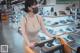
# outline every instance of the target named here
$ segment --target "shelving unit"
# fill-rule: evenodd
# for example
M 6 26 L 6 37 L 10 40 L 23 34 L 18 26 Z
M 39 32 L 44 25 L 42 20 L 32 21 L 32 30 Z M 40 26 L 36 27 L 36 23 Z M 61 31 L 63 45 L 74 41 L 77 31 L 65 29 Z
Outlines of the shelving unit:
M 14 2 L 11 6 L 11 14 L 9 18 L 10 26 L 11 24 L 13 28 L 14 27 L 16 26 L 18 30 L 20 20 L 23 16 L 25 13 L 25 12 L 21 10 L 25 7 L 24 6 L 23 1 L 22 3 L 18 3 L 14 4 Z
M 7 7 L 6 3 L 7 2 L 1 1 L 0 5 L 1 17 L 2 22 L 8 22 L 8 15 L 6 11 Z
M 73 33 L 76 31 L 76 27 L 75 27 L 75 17 L 72 17 L 72 15 L 71 16 L 69 15 L 69 16 L 68 15 L 67 16 L 60 16 L 60 17 L 59 16 L 55 18 L 53 17 L 53 18 L 50 18 L 50 17 L 45 17 L 43 16 L 43 21 L 44 21 L 44 23 L 47 30 L 48 30 L 49 33 L 53 34 L 53 36 L 59 35 L 59 34 L 62 34 L 61 37 L 63 37 L 68 43 L 71 43 L 72 42 L 75 41 L 69 38 L 70 34 Z M 42 37 L 46 37 L 46 39 L 48 39 L 48 37 L 45 36 L 45 34 L 43 32 L 40 32 L 39 36 L 40 35 L 41 39 Z M 63 34 L 64 33 L 66 32 L 67 34 Z M 53 24 L 56 23 L 56 25 Z M 68 22 L 67 20 L 69 20 Z M 45 38 L 43 40 L 45 39 Z M 62 22 L 61 21 L 62 21 Z M 71 21 L 71 22 L 70 21 Z M 56 22 L 57 22 L 57 23 Z M 54 42 L 53 43 L 54 43 Z
M 76 33 L 76 26 L 77 22 L 76 19 L 77 19 L 75 15 L 77 14 L 75 13 L 71 14 L 73 15 L 60 16 L 53 16 L 55 15 L 51 16 L 44 16 L 42 15 L 45 26 L 49 33 L 53 34 L 53 36 L 54 36 L 65 33 L 65 32 L 68 33 L 60 36 L 62 37 L 69 43 L 67 44 L 71 44 L 76 40 L 73 39 L 74 35 L 74 34 L 71 33 Z M 48 37 L 46 37 L 44 33 L 42 32 L 39 33 L 41 39 L 42 37 L 43 39 L 42 40 L 48 39 Z M 76 12 L 76 8 L 75 10 L 73 9 L 74 12 Z M 55 43 L 57 42 L 52 42 Z M 44 38 L 45 36 L 46 38 Z M 43 6 L 42 5 L 42 7 L 43 7 Z M 45 7 L 45 6 L 44 5 L 44 7 Z M 43 9 L 43 11 L 44 11 L 44 10 Z M 73 36 L 73 37 L 72 38 L 72 36 Z
M 80 8 L 77 8 L 76 15 L 75 14 L 76 18 L 76 23 L 77 23 L 76 27 L 79 32 L 80 30 Z

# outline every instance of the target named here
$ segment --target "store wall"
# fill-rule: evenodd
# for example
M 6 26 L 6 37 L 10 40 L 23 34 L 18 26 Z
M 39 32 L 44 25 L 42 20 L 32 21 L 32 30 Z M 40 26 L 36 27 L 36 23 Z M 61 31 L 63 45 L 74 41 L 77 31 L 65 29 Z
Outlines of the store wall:
M 56 4 L 56 0 L 47 0 L 47 5 L 55 5 Z
M 57 12 L 58 15 L 60 14 L 58 12 L 60 11 L 64 11 L 68 14 L 70 13 L 68 12 L 64 9 L 68 6 L 70 6 L 74 3 L 68 4 L 56 4 L 56 0 L 47 0 L 47 5 L 54 5 L 54 9 L 56 10 L 53 11 Z M 77 4 L 76 6 L 78 6 Z
M 55 6 L 55 10 L 59 16 L 59 11 L 64 11 L 68 14 L 70 13 L 66 11 L 65 8 L 71 4 L 56 4 Z

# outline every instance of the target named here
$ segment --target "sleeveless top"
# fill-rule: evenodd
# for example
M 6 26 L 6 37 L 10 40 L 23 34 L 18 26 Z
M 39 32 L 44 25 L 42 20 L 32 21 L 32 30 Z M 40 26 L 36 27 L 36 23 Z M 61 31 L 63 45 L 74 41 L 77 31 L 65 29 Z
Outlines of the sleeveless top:
M 40 41 L 39 38 L 38 33 L 41 28 L 40 25 L 38 18 L 38 15 L 35 15 L 34 18 L 29 18 L 31 17 L 26 16 L 22 18 L 21 25 L 25 25 L 23 24 L 27 25 L 25 27 L 27 28 L 25 29 L 28 34 L 28 38 L 30 42 L 35 41 L 36 42 Z

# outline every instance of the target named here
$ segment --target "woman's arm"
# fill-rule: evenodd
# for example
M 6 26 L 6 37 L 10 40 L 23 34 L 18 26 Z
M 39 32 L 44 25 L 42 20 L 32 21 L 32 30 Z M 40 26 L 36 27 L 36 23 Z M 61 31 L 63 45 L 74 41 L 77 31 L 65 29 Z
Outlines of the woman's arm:
M 28 35 L 26 31 L 26 20 L 23 18 L 25 17 L 23 17 L 20 24 L 21 32 L 25 42 L 29 45 L 30 43 L 28 37 Z
M 39 16 L 39 20 L 41 27 L 42 30 L 47 36 L 52 38 L 53 35 L 49 33 L 46 29 L 45 25 L 44 24 L 41 16 Z

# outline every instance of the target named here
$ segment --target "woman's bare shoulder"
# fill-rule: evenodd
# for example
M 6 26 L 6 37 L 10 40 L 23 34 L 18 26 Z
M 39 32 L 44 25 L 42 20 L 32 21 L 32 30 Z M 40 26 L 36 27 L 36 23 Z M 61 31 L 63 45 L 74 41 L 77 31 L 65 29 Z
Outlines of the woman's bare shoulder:
M 37 14 L 38 17 L 42 17 L 42 16 Z
M 38 17 L 38 19 L 42 19 L 42 16 L 41 15 L 37 15 Z

